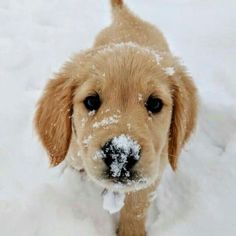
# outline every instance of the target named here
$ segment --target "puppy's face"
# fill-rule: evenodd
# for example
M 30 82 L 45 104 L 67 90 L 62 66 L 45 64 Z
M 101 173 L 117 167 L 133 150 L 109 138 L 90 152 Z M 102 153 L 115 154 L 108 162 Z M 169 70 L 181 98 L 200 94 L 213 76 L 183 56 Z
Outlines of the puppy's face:
M 41 101 L 36 117 L 36 126 L 44 144 L 48 150 L 53 164 L 57 164 L 63 159 L 68 149 L 71 132 L 75 136 L 78 146 L 78 155 L 82 160 L 87 173 L 96 182 L 104 187 L 117 191 L 133 191 L 147 186 L 155 182 L 160 174 L 163 163 L 167 156 L 176 158 L 183 141 L 187 133 L 179 134 L 176 125 L 176 119 L 180 119 L 181 115 L 176 113 L 178 106 L 174 107 L 175 99 L 180 99 L 174 94 L 173 79 L 181 79 L 174 73 L 176 69 L 169 66 L 167 58 L 161 57 L 152 51 L 132 46 L 116 46 L 102 49 L 85 56 L 83 64 L 75 58 L 57 80 L 67 81 L 68 85 L 61 84 L 63 91 L 69 90 L 65 94 L 61 94 L 50 108 L 49 88 L 54 87 L 49 85 L 44 96 Z M 51 123 L 58 123 L 53 127 L 47 127 L 47 135 L 42 136 L 43 114 L 48 112 L 47 121 L 53 116 L 57 116 Z M 61 105 L 60 111 L 67 109 L 67 115 L 51 114 L 59 104 L 62 99 L 64 101 L 63 110 Z M 186 123 L 187 117 L 187 107 L 181 104 L 184 118 Z M 171 135 L 177 136 L 170 143 Z M 51 91 L 51 100 L 55 93 Z M 45 106 L 49 106 L 45 112 Z M 172 164 L 173 169 L 176 160 Z M 57 92 L 59 92 L 57 83 Z
M 166 147 L 168 140 L 168 133 L 171 121 L 172 103 L 171 93 L 168 82 L 167 76 L 155 58 L 151 54 L 135 48 L 112 49 L 112 51 L 106 50 L 98 52 L 91 60 L 89 64 L 85 82 L 75 90 L 75 94 L 73 102 L 74 111 L 73 116 L 74 130 L 79 147 L 81 157 L 87 172 L 94 180 L 107 188 L 129 190 L 136 189 L 148 185 L 158 178 L 161 158 L 167 155 L 167 151 Z

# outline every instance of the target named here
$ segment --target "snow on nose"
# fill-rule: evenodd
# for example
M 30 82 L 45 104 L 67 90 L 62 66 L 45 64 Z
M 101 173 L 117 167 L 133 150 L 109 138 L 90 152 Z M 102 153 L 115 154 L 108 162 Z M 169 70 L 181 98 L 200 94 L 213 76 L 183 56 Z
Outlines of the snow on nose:
M 109 169 L 109 171 L 112 177 L 117 177 L 115 178 L 124 177 L 129 177 L 130 175 L 130 171 L 140 158 L 141 148 L 137 141 L 133 140 L 130 136 L 122 134 L 122 135 L 115 137 L 110 140 L 103 146 L 102 151 L 102 157 L 105 163 Z

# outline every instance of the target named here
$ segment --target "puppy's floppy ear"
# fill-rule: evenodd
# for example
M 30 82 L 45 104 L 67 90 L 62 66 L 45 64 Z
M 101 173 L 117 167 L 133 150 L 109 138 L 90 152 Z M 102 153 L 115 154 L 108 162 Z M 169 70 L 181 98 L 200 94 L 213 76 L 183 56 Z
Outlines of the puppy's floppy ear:
M 182 66 L 179 66 L 177 70 L 174 78 L 172 78 L 172 87 L 173 107 L 171 124 L 170 128 L 168 149 L 169 159 L 170 164 L 173 170 L 176 170 L 177 166 L 178 158 L 180 154 L 182 148 L 190 136 L 192 132 L 195 127 L 197 116 L 197 92 L 196 88 L 193 83 L 191 78 L 187 74 L 185 70 Z
M 73 99 L 76 88 L 80 86 L 84 81 L 91 65 L 88 63 L 96 51 L 92 49 L 90 49 L 74 56 L 64 66 L 60 72 L 56 74 L 55 78 L 49 81 L 44 91 L 44 93 L 38 104 L 35 116 L 35 126 L 43 145 L 46 149 L 49 155 L 52 166 L 56 166 L 65 159 L 70 144 L 72 129 L 72 122 L 71 120 L 73 112 Z
M 55 166 L 65 159 L 70 142 L 71 134 L 71 124 L 72 106 L 73 92 L 76 86 L 74 80 L 68 77 L 66 73 L 61 72 L 56 75 L 56 78 L 49 81 L 46 87 L 43 95 L 38 104 L 38 105 L 35 117 L 35 126 L 41 140 L 49 155 L 50 159 L 51 165 Z

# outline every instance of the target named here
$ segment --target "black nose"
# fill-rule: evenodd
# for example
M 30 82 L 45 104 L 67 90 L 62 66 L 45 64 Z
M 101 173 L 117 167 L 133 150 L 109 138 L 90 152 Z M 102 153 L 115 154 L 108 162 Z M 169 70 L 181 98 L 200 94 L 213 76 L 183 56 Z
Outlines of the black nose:
M 139 144 L 128 136 L 124 135 L 119 135 L 121 136 L 115 137 L 113 138 L 106 143 L 102 148 L 103 156 L 103 160 L 108 168 L 108 171 L 110 176 L 119 178 L 122 177 L 129 177 L 130 175 L 130 171 L 138 161 L 140 159 L 141 149 Z

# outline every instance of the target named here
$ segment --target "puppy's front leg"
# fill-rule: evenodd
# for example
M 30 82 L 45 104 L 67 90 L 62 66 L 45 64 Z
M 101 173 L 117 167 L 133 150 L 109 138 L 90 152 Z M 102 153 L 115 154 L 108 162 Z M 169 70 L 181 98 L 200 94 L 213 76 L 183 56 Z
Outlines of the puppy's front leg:
M 127 194 L 126 193 L 125 204 L 120 213 L 120 219 L 118 231 L 118 236 L 146 236 L 145 225 L 147 213 L 148 208 L 150 204 L 150 195 L 154 190 L 156 185 L 136 192 L 132 192 Z

